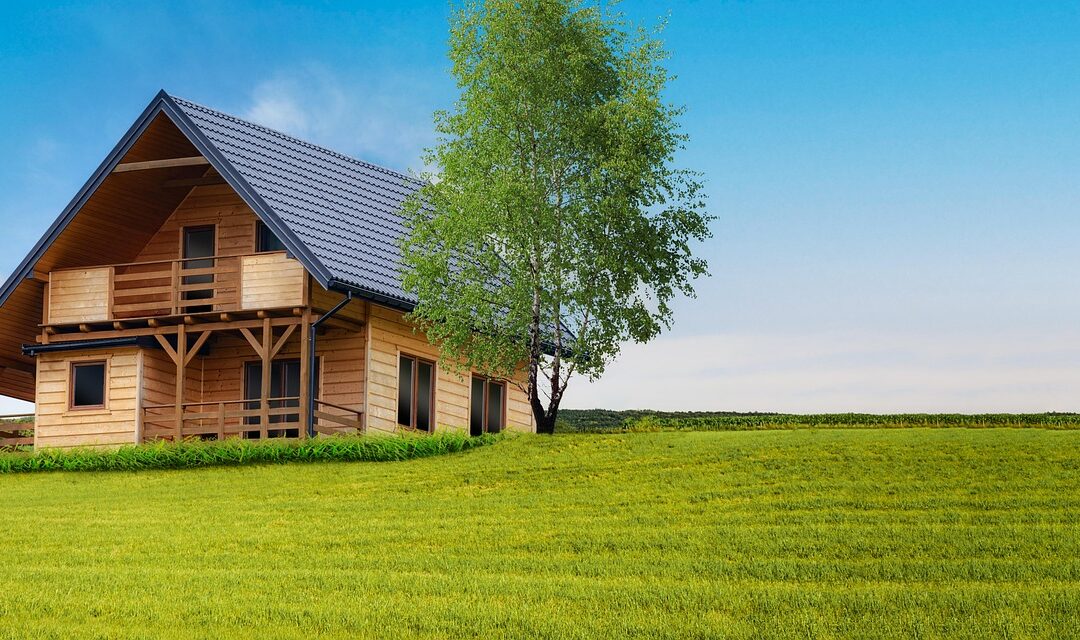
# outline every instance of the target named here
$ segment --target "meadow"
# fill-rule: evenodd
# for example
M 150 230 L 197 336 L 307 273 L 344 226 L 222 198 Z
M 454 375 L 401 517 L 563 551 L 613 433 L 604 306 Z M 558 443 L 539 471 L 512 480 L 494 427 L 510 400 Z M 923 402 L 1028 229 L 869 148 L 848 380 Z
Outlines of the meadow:
M 123 472 L 63 472 L 2 475 L 4 559 L 0 566 L 0 637 L 11 638 L 352 638 L 448 637 L 507 638 L 699 637 L 720 638 L 1080 638 L 1080 431 L 1041 429 L 909 428 L 627 433 L 512 437 L 470 451 L 398 462 L 336 462 Z

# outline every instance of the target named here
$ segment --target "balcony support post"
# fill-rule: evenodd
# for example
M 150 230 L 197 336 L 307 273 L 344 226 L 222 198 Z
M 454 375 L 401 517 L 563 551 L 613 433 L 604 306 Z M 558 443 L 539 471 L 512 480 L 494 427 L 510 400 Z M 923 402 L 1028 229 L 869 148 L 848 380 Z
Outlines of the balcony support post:
M 260 420 L 260 435 L 264 440 L 268 435 L 267 431 L 269 422 L 269 406 L 268 401 L 270 396 L 271 374 L 271 359 L 273 344 L 273 334 L 269 316 L 263 322 L 262 348 L 260 355 L 262 363 L 261 379 Z
M 187 340 L 185 325 L 179 324 L 177 330 L 176 362 L 175 419 L 175 430 L 174 441 L 178 442 L 182 440 L 183 420 L 183 403 L 186 373 Z
M 311 415 L 308 410 L 312 402 L 312 386 L 310 382 L 313 377 L 313 357 L 311 351 L 308 347 L 311 333 L 311 315 L 310 308 L 305 308 L 301 316 L 300 383 L 300 405 L 303 409 L 300 413 L 301 418 L 299 434 L 303 437 L 310 437 L 311 431 Z

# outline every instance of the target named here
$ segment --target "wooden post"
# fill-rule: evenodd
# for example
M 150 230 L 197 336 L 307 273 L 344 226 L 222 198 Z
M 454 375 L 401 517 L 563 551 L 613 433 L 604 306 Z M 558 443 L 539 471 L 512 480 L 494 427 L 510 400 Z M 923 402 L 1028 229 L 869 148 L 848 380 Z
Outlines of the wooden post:
M 305 308 L 301 316 L 300 357 L 300 420 L 299 433 L 300 437 L 307 437 L 310 425 L 308 409 L 311 396 L 311 377 L 313 373 L 313 365 L 309 348 L 311 315 L 310 308 Z
M 263 322 L 263 335 L 261 355 L 262 363 L 260 432 L 263 439 L 267 438 L 267 430 L 269 422 L 269 406 L 268 402 L 270 390 L 271 376 L 271 356 L 273 345 L 273 338 L 271 320 L 268 316 Z
M 176 417 L 175 420 L 175 433 L 174 440 L 178 441 L 182 440 L 183 417 L 183 403 L 186 372 L 186 327 L 181 323 L 177 328 L 176 367 L 177 377 L 176 381 L 175 404 Z
M 225 436 L 225 402 L 219 402 L 218 407 L 218 439 L 223 440 Z
M 180 261 L 173 261 L 171 264 L 171 277 L 172 283 L 171 292 L 172 302 L 171 307 L 172 315 L 177 315 L 179 312 L 179 303 L 183 296 L 180 290 L 181 278 L 179 277 L 180 265 Z

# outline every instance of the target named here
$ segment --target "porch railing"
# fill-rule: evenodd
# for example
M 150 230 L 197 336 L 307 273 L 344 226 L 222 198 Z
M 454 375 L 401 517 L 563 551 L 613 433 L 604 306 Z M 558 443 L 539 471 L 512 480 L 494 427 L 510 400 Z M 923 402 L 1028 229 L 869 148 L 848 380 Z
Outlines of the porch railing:
M 261 399 L 182 403 L 180 407 L 180 439 L 198 437 L 215 437 L 220 440 L 229 437 L 248 437 L 255 438 L 300 436 L 301 416 L 304 408 L 299 406 L 299 397 L 268 398 L 265 414 L 268 420 L 263 420 L 264 413 Z M 329 434 L 363 431 L 362 411 L 320 400 L 316 400 L 315 429 L 318 433 Z M 175 404 L 149 404 L 142 407 L 143 440 L 166 439 L 177 439 L 177 408 Z
M 152 261 L 70 269 L 55 270 L 50 275 L 48 324 L 71 324 L 183 315 L 204 312 L 221 312 L 303 305 L 304 270 L 300 263 L 283 252 Z
M 19 446 L 28 446 L 33 444 L 34 414 L 11 414 L 7 415 L 0 415 L 0 448 L 13 448 Z

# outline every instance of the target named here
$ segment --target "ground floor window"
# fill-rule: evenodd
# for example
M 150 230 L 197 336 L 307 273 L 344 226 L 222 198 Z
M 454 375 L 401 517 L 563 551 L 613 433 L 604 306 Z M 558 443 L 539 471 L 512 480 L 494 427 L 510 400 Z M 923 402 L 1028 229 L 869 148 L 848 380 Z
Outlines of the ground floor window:
M 104 361 L 72 363 L 71 373 L 70 408 L 104 408 L 106 394 L 105 387 L 105 372 L 106 366 Z
M 475 436 L 485 433 L 496 433 L 502 431 L 505 426 L 505 408 L 506 386 L 504 382 L 492 380 L 475 375 L 472 379 L 471 392 L 470 423 L 470 434 Z
M 400 425 L 425 431 L 432 432 L 434 425 L 435 364 L 430 361 L 403 354 L 399 358 L 398 421 Z
M 269 398 L 288 398 L 284 400 L 274 400 L 269 403 L 269 408 L 295 407 L 299 409 L 299 398 L 301 394 L 300 363 L 299 359 L 282 359 L 271 362 Z M 246 409 L 255 410 L 260 408 L 258 400 L 261 396 L 262 376 L 262 363 L 257 361 L 245 363 L 244 380 L 245 400 L 250 400 L 246 404 Z M 269 424 L 284 426 L 268 430 L 268 437 L 299 437 L 300 413 L 269 416 Z M 259 417 L 247 417 L 244 424 L 259 425 Z M 311 373 L 315 376 L 316 388 L 318 390 L 318 359 Z M 247 437 L 259 437 L 259 431 L 246 432 Z

